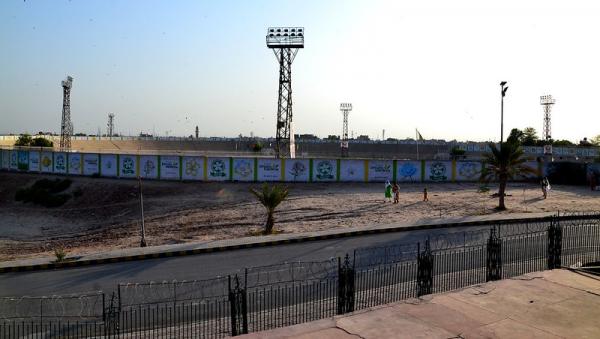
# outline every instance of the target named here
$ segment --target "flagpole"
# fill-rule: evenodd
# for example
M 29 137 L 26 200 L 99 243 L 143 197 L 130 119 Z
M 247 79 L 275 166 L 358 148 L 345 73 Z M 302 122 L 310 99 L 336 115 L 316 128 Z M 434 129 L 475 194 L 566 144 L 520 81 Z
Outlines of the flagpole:
M 417 149 L 417 160 L 419 160 L 419 142 L 418 131 L 419 130 L 415 129 L 416 133 Z

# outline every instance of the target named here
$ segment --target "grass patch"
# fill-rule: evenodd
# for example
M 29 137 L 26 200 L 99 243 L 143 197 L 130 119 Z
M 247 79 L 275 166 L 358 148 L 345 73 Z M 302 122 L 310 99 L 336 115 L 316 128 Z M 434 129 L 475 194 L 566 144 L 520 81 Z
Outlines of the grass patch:
M 71 195 L 62 192 L 69 188 L 72 183 L 71 179 L 56 179 L 52 180 L 46 179 L 42 179 L 35 182 L 31 187 L 18 189 L 15 195 L 15 201 L 22 201 L 25 203 L 30 202 L 47 207 L 57 207 L 62 205 L 70 199 Z

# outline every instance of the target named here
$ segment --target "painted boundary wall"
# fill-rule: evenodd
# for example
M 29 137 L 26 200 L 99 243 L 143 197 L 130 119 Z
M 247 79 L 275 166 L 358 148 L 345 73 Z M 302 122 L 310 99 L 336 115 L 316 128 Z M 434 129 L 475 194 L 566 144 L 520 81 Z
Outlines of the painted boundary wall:
M 482 163 L 477 161 L 433 161 L 346 159 L 283 159 L 240 157 L 213 157 L 199 156 L 110 154 L 42 151 L 36 150 L 5 150 L 0 150 L 0 170 L 11 171 L 123 178 L 138 178 L 161 180 L 263 182 L 269 181 L 302 182 L 383 182 L 387 181 L 410 182 L 465 182 L 478 180 L 482 169 Z M 543 163 L 539 162 L 526 163 L 537 171 L 532 177 L 540 176 L 544 171 Z

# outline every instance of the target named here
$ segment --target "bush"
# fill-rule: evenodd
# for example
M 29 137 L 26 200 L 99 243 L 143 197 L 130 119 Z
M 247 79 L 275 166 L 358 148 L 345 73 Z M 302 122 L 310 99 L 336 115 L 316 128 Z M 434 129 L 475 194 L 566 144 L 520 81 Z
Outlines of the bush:
M 56 262 L 61 262 L 65 260 L 67 253 L 63 247 L 58 247 L 54 249 L 54 254 L 56 258 Z
M 15 143 L 15 146 L 23 146 L 44 147 L 53 147 L 53 142 L 45 138 L 41 137 L 32 138 L 29 134 L 24 134 L 19 137 Z
M 30 202 L 47 207 L 57 207 L 62 205 L 68 201 L 71 196 L 68 194 L 60 193 L 69 188 L 72 182 L 70 179 L 57 179 L 53 180 L 45 179 L 37 180 L 30 188 L 22 188 L 16 191 L 15 196 L 15 201 L 22 201 L 25 203 Z
M 37 147 L 53 147 L 53 142 L 45 138 L 41 137 L 36 137 L 31 141 L 30 146 Z
M 30 146 L 32 140 L 31 136 L 27 134 L 22 134 L 24 135 L 20 135 L 18 139 L 16 141 L 14 145 L 17 146 Z

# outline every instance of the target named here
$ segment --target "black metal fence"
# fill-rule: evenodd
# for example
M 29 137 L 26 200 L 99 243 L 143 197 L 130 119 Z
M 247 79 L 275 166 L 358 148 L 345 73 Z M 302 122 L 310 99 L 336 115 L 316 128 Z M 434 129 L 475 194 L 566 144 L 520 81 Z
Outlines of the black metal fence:
M 600 261 L 600 213 L 575 213 L 517 223 L 505 222 L 469 232 L 457 232 L 425 239 L 418 243 L 356 249 L 351 255 L 322 262 L 304 262 L 248 268 L 234 275 L 206 280 L 119 284 L 115 292 L 107 296 L 101 292 L 59 299 L 64 304 L 70 302 L 68 311 L 50 312 L 43 306 L 52 298 L 13 298 L 4 304 L 0 301 L 0 338 L 43 337 L 79 338 L 88 337 L 132 338 L 155 337 L 197 337 L 216 338 L 271 329 L 325 318 L 383 304 L 462 288 L 472 285 L 516 276 L 531 272 L 590 263 Z M 41 304 L 39 315 L 34 309 Z

